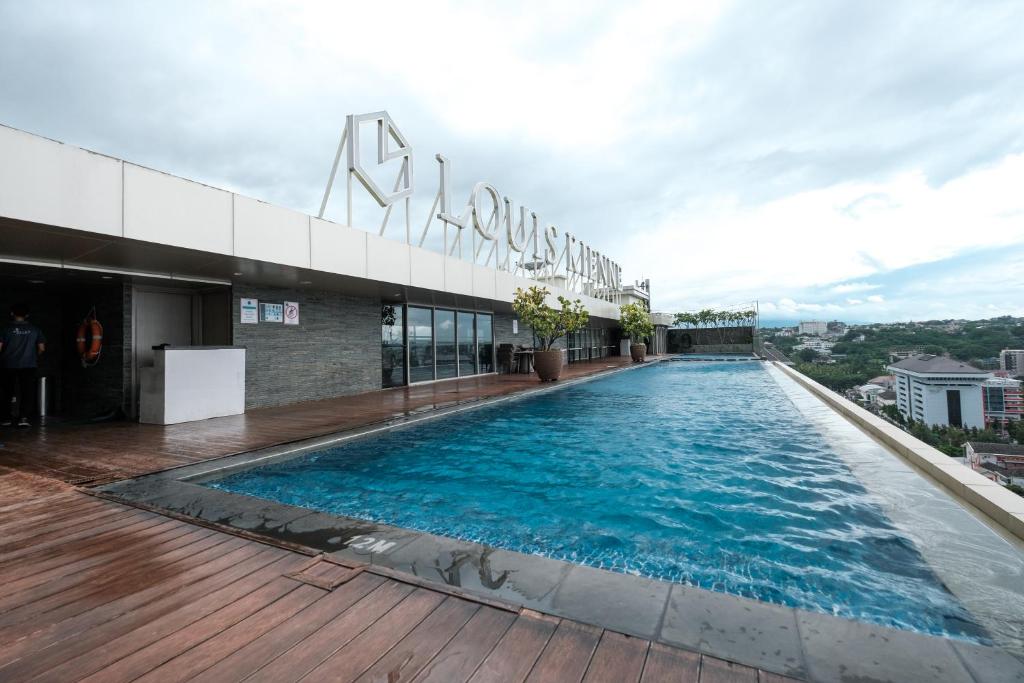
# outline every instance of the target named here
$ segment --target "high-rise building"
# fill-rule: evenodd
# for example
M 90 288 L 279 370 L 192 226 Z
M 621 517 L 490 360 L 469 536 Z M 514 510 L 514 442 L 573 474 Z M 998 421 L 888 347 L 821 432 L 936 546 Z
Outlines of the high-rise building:
M 1007 371 L 1015 375 L 1024 375 L 1024 349 L 1005 349 L 1000 352 L 999 363 L 1000 369 Z

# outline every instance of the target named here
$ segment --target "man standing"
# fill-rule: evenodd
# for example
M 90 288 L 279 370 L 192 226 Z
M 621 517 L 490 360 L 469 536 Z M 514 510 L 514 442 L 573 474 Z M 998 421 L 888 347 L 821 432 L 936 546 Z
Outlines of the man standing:
M 8 414 L 1 417 L 3 426 L 9 426 L 16 421 L 19 427 L 30 427 L 29 417 L 34 400 L 36 375 L 38 358 L 45 350 L 45 338 L 40 329 L 28 321 L 29 310 L 25 304 L 17 304 L 11 307 L 10 313 L 12 320 L 0 333 L 0 371 L 3 385 L 9 402 L 5 409 Z

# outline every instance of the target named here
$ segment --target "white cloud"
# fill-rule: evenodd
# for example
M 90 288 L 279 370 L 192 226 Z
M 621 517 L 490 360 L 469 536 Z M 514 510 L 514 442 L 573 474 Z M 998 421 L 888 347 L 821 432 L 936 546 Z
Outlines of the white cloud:
M 884 296 L 880 295 L 872 295 L 867 297 L 867 301 L 873 303 L 883 303 L 885 300 Z
M 872 290 L 880 288 L 881 285 L 864 282 L 855 282 L 851 283 L 843 283 L 832 287 L 830 291 L 836 294 L 846 294 Z

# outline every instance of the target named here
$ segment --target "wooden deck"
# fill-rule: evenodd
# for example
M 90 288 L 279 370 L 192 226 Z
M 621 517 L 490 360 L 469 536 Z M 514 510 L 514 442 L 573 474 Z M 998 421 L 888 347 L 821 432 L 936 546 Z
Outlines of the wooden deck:
M 573 681 L 782 682 L 783 677 L 593 627 L 524 610 L 509 611 L 358 568 L 354 569 L 68 490 L 0 508 L 0 680 L 9 681 L 316 681 L 547 681 L 566 683 Z
M 537 384 L 530 376 L 490 376 L 250 412 L 246 415 L 172 427 L 120 423 L 0 432 L 0 681 L 320 681 L 503 681 L 716 682 L 779 683 L 790 679 L 698 654 L 527 610 L 504 609 L 369 567 L 347 567 L 216 529 L 121 505 L 89 494 L 73 485 L 108 481 L 354 427 L 426 409 L 515 392 Z M 569 377 L 603 371 L 624 361 L 571 366 Z
M 232 454 L 327 434 L 418 412 L 518 392 L 539 386 L 535 375 L 487 375 L 271 408 L 252 410 L 243 415 L 170 426 L 147 425 L 126 421 L 87 425 L 64 425 L 28 430 L 6 430 L 0 433 L 0 467 L 76 484 L 102 483 Z M 564 369 L 563 380 L 584 376 L 629 364 L 629 358 L 613 357 L 590 363 L 573 364 Z

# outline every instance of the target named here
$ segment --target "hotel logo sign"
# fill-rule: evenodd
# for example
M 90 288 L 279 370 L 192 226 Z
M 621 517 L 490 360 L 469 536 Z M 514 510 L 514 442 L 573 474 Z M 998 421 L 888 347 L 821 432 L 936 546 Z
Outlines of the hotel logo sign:
M 396 204 L 404 203 L 406 243 L 423 248 L 431 234 L 431 228 L 436 225 L 443 231 L 442 248 L 446 255 L 464 258 L 464 246 L 469 249 L 468 259 L 480 265 L 491 266 L 531 278 L 557 282 L 565 288 L 601 298 L 608 298 L 622 289 L 620 266 L 570 233 L 542 221 L 536 212 L 504 195 L 490 183 L 481 181 L 474 185 L 465 203 L 457 208 L 451 187 L 451 162 L 441 154 L 434 155 L 438 168 L 438 187 L 423 230 L 417 238 L 411 233 L 410 200 L 414 190 L 413 149 L 386 110 L 348 116 L 334 160 L 318 216 L 323 218 L 343 155 L 347 163 L 346 180 L 347 225 L 352 226 L 352 180 L 357 180 L 385 212 L 379 234 L 384 235 Z M 401 160 L 391 190 L 380 186 L 366 166 L 360 146 L 360 133 L 365 125 L 376 125 L 376 163 L 380 167 L 390 161 Z

